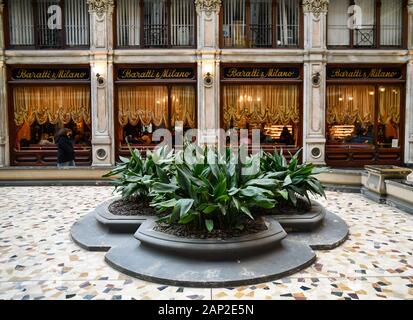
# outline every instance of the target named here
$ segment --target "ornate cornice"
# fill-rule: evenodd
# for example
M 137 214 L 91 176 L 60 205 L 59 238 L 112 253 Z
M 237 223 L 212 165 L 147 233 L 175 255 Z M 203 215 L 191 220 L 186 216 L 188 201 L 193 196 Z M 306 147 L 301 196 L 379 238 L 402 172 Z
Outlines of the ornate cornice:
M 87 0 L 87 4 L 89 5 L 89 12 L 95 12 L 99 18 L 102 18 L 105 13 L 112 14 L 114 7 L 114 0 Z
M 329 1 L 330 0 L 303 0 L 303 8 L 304 12 L 308 12 L 313 13 L 314 17 L 319 20 L 321 12 L 322 13 L 326 13 L 328 9 Z
M 201 11 L 205 11 L 207 15 L 208 16 L 209 16 L 214 12 L 216 12 L 218 15 L 220 8 L 221 4 L 221 0 L 195 0 L 195 5 L 198 13 L 199 15 Z

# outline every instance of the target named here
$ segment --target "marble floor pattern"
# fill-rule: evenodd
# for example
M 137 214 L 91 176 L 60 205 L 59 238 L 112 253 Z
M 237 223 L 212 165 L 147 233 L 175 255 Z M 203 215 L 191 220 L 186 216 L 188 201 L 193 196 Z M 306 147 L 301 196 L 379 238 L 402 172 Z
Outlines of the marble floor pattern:
M 316 264 L 289 277 L 263 284 L 235 288 L 205 289 L 174 287 L 142 281 L 117 272 L 104 262 L 104 253 L 85 251 L 73 243 L 69 235 L 70 228 L 75 221 L 86 214 L 98 204 L 112 195 L 112 187 L 0 187 L 0 299 L 208 299 L 413 299 L 413 216 L 391 207 L 375 203 L 358 194 L 327 192 L 328 198 L 319 200 L 329 209 L 346 220 L 350 228 L 350 237 L 342 246 L 330 251 L 318 251 Z

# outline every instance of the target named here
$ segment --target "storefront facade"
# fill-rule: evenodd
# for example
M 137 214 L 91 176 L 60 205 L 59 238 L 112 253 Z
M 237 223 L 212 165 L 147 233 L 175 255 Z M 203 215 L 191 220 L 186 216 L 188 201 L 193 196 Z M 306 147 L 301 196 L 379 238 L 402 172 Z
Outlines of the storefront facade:
M 399 165 L 403 164 L 404 142 L 405 104 L 405 65 L 367 65 L 327 65 L 327 91 L 326 114 L 326 161 L 329 166 L 354 167 L 370 164 L 382 164 Z
M 261 142 L 266 149 L 282 147 L 293 152 L 303 147 L 303 160 L 333 167 L 361 167 L 367 164 L 413 164 L 413 1 L 401 0 L 326 1 L 304 0 L 224 0 L 220 1 L 164 0 L 103 0 L 59 1 L 18 0 L 1 2 L 0 71 L 0 166 L 53 166 L 55 156 L 51 147 L 39 146 L 42 136 L 50 138 L 57 127 L 72 126 L 79 137 L 79 166 L 113 166 L 119 155 L 127 155 L 126 140 L 132 140 L 137 147 L 154 146 L 151 135 L 156 128 L 173 128 L 176 121 L 183 122 L 184 128 L 199 128 L 201 143 L 217 143 L 216 129 L 258 129 L 262 131 Z M 63 23 L 61 29 L 45 30 L 42 12 L 48 10 L 46 4 L 62 6 Z M 348 7 L 352 5 L 361 7 L 365 15 L 362 28 L 348 29 Z M 19 75 L 35 74 L 32 78 L 15 78 Z M 58 79 L 52 74 L 62 74 Z
M 91 157 L 91 138 L 90 79 L 90 71 L 89 66 L 65 66 L 64 68 L 44 66 L 28 67 L 19 65 L 8 68 L 8 92 L 9 118 L 10 156 L 11 166 L 44 166 L 56 164 L 57 150 L 55 136 L 59 129 L 65 127 L 70 129 L 73 134 L 77 165 L 90 166 L 92 162 Z
M 197 90 L 196 81 L 196 64 L 171 64 L 167 65 L 157 64 L 152 66 L 142 65 L 115 65 L 115 115 L 116 119 L 115 130 L 116 156 L 126 156 L 130 154 L 128 143 L 134 147 L 143 150 L 155 147 L 158 142 L 152 134 L 158 129 L 166 129 L 173 132 L 178 124 L 185 130 L 198 128 L 196 103 L 196 94 Z

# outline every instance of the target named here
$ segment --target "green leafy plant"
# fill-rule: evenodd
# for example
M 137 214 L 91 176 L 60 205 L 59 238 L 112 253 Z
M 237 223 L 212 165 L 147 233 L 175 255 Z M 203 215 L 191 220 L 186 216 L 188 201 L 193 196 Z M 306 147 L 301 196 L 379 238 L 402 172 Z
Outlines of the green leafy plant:
M 308 205 L 311 205 L 310 195 L 325 197 L 324 187 L 318 179 L 313 175 L 323 172 L 325 169 L 317 168 L 311 163 L 307 163 L 299 164 L 300 149 L 295 155 L 291 155 L 291 160 L 287 161 L 283 154 L 283 149 L 278 153 L 276 147 L 273 154 L 262 152 L 261 163 L 261 170 L 266 173 L 268 177 L 278 180 L 278 184 L 273 185 L 274 193 L 280 203 L 285 202 L 294 207 L 298 207 L 298 199 L 305 199 L 308 201 Z
M 114 169 L 102 177 L 115 177 L 113 184 L 115 187 L 115 191 L 120 192 L 123 198 L 129 198 L 133 196 L 138 196 L 142 202 L 150 202 L 151 198 L 150 194 L 152 185 L 156 182 L 165 182 L 173 173 L 174 159 L 173 150 L 169 150 L 165 147 L 157 148 L 153 151 L 147 151 L 146 156 L 144 158 L 138 149 L 133 150 L 129 145 L 131 156 L 130 158 L 120 157 L 121 163 Z
M 259 155 L 247 157 L 244 162 L 238 161 L 238 157 L 228 148 L 222 157 L 217 150 L 210 148 L 198 149 L 198 154 L 193 161 L 184 160 L 175 164 L 176 174 L 168 178 L 166 182 L 157 182 L 153 184 L 152 193 L 154 197 L 152 204 L 159 212 L 168 214 L 160 219 L 170 224 L 175 223 L 186 225 L 190 228 L 198 230 L 207 230 L 211 232 L 215 227 L 221 230 L 244 229 L 246 219 L 253 219 L 250 209 L 254 207 L 260 207 L 268 209 L 273 208 L 276 202 L 272 193 L 267 186 L 276 184 L 276 180 L 265 177 L 260 170 Z

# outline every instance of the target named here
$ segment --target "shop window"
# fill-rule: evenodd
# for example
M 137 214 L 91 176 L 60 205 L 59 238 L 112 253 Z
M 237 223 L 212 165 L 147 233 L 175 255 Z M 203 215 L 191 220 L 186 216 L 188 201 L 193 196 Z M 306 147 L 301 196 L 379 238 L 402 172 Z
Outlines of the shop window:
M 55 49 L 67 47 L 84 47 L 89 45 L 89 14 L 86 0 L 13 0 L 8 2 L 9 38 L 9 46 L 15 48 L 33 47 L 43 49 Z M 57 17 L 55 20 L 53 16 Z
M 193 0 L 145 0 L 141 1 L 131 0 L 118 0 L 116 17 L 117 21 L 117 45 L 120 47 L 166 47 L 191 47 L 195 45 L 195 8 Z
M 326 160 L 328 165 L 337 166 L 363 166 L 367 164 L 392 164 L 399 165 L 401 161 L 401 119 L 402 85 L 329 85 L 327 91 L 327 155 Z
M 196 108 L 195 87 L 191 85 L 156 85 L 152 86 L 136 85 L 123 85 L 118 87 L 118 120 L 119 124 L 118 139 L 120 141 L 121 149 L 129 143 L 133 145 L 155 145 L 159 142 L 152 140 L 152 135 L 155 130 L 161 128 L 169 129 L 173 133 L 176 122 L 182 122 L 184 130 L 192 128 L 196 128 Z
M 403 41 L 402 33 L 404 20 L 403 8 L 405 7 L 405 0 L 355 0 L 349 1 L 335 0 L 331 0 L 329 4 L 328 15 L 328 46 L 335 47 L 368 48 L 387 47 L 403 47 Z
M 223 118 L 225 130 L 234 129 L 259 129 L 261 133 L 261 144 L 274 144 L 295 147 L 299 146 L 300 121 L 299 86 L 293 85 L 225 85 L 223 88 Z
M 363 144 L 373 144 L 373 134 L 375 102 L 375 86 L 356 86 L 329 86 L 327 92 L 327 118 L 329 143 L 335 143 L 342 144 L 346 143 Z
M 12 91 L 13 95 L 14 117 L 13 121 L 14 132 L 12 132 L 14 139 L 14 160 L 17 165 L 25 164 L 25 159 L 29 162 L 25 165 L 51 164 L 55 163 L 57 151 L 56 152 L 55 136 L 60 128 L 71 128 L 74 147 L 76 152 L 82 155 L 77 159 L 81 165 L 83 161 L 88 164 L 90 160 L 91 130 L 90 103 L 90 88 L 81 86 L 50 86 L 46 87 L 34 86 L 15 86 Z M 82 152 L 86 155 L 83 159 Z
M 246 48 L 250 47 L 257 48 L 261 47 L 265 48 L 276 47 L 299 47 L 299 42 L 301 5 L 299 0 L 224 0 L 222 7 L 222 19 L 223 23 L 222 28 L 223 47 L 235 47 Z

